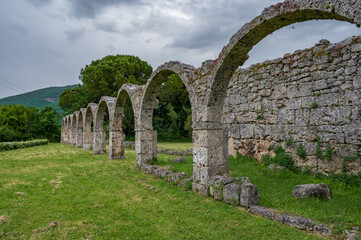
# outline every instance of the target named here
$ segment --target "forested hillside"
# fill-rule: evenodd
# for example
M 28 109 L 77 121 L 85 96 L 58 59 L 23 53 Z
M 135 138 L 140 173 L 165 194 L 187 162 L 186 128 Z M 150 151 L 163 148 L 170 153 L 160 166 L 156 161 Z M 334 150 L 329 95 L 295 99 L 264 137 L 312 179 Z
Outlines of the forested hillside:
M 34 107 L 42 109 L 46 107 L 46 106 L 50 106 L 54 108 L 58 114 L 65 112 L 60 108 L 58 104 L 59 100 L 59 96 L 64 90 L 73 88 L 78 85 L 67 85 L 69 86 L 57 87 L 52 87 L 41 89 L 26 93 L 13 96 L 0 99 L 0 105 L 11 104 L 24 105 L 27 107 Z

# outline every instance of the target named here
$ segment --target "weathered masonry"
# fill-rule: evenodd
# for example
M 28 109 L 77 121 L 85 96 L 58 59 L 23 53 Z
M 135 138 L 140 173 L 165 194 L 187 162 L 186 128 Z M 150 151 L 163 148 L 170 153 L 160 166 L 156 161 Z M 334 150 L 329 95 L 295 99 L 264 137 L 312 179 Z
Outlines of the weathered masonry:
M 237 70 L 233 76 L 225 99 L 223 120 L 230 128 L 229 145 L 230 153 L 234 154 L 238 152 L 261 160 L 263 155 L 273 153 L 269 150 L 276 145 L 282 145 L 284 149 L 291 153 L 298 166 L 312 167 L 319 171 L 328 172 L 341 171 L 344 162 L 349 172 L 360 172 L 360 161 L 345 161 L 343 156 L 354 156 L 361 152 L 361 39 L 359 35 L 335 44 L 331 44 L 326 40 L 322 40 L 314 47 L 286 55 L 282 58 L 257 64 L 245 69 Z M 297 149 L 303 149 L 307 155 L 301 157 L 297 154 Z M 322 156 L 329 150 L 333 150 L 328 158 Z M 316 152 L 323 153 L 321 156 L 317 156 Z
M 349 22 L 361 26 L 361 16 L 360 12 L 361 0 L 293 0 L 277 4 L 265 9 L 260 15 L 242 27 L 230 40 L 229 44 L 224 47 L 216 60 L 203 62 L 202 67 L 197 69 L 189 65 L 176 62 L 168 62 L 157 68 L 153 73 L 146 85 L 142 86 L 127 84 L 120 89 L 116 99 L 101 100 L 99 104 L 91 103 L 87 108 L 84 116 L 76 118 L 77 113 L 65 117 L 63 127 L 67 129 L 63 131 L 62 142 L 75 144 L 76 132 L 76 119 L 83 119 L 83 150 L 93 149 L 95 153 L 104 153 L 104 137 L 101 120 L 104 108 L 108 108 L 111 130 L 110 138 L 111 152 L 109 158 L 119 158 L 123 156 L 122 143 L 123 139 L 121 124 L 125 97 L 129 96 L 132 102 L 135 120 L 136 142 L 136 164 L 140 166 L 157 155 L 156 143 L 157 135 L 153 130 L 152 121 L 153 110 L 158 107 L 156 97 L 162 83 L 166 81 L 170 74 L 175 73 L 179 75 L 188 91 L 192 109 L 193 143 L 193 190 L 203 194 L 207 192 L 209 179 L 214 176 L 228 173 L 228 143 L 230 135 L 232 144 L 240 144 L 235 147 L 243 153 L 252 148 L 252 154 L 267 152 L 251 146 L 249 143 L 268 140 L 272 143 L 284 141 L 285 137 L 278 137 L 284 134 L 284 130 L 278 132 L 280 127 L 284 126 L 288 119 L 292 125 L 317 132 L 311 135 L 322 136 L 321 147 L 324 148 L 328 138 L 333 141 L 332 134 L 338 135 L 339 129 L 333 130 L 332 118 L 328 117 L 318 119 L 313 116 L 319 114 L 326 116 L 333 109 L 334 103 L 310 98 L 318 92 L 327 94 L 336 93 L 326 91 L 333 82 L 325 76 L 321 77 L 315 73 L 308 76 L 301 77 L 302 72 L 312 72 L 312 70 L 302 70 L 301 64 L 309 64 L 291 56 L 289 61 L 296 61 L 299 68 L 297 74 L 292 63 L 289 67 L 289 72 L 284 71 L 288 68 L 283 66 L 280 70 L 284 75 L 277 84 L 284 84 L 284 87 L 275 87 L 274 79 L 268 79 L 266 65 L 261 69 L 265 71 L 260 80 L 266 86 L 271 83 L 273 92 L 265 99 L 272 100 L 277 95 L 276 109 L 270 102 L 268 112 L 272 113 L 272 109 L 278 111 L 275 126 L 267 129 L 272 132 L 267 136 L 254 135 L 257 124 L 232 122 L 232 114 L 227 113 L 225 117 L 226 124 L 222 123 L 224 104 L 228 92 L 227 106 L 234 101 L 235 106 L 243 104 L 250 106 L 261 102 L 261 110 L 266 111 L 262 106 L 263 100 L 257 99 L 262 89 L 255 86 L 249 90 L 254 92 L 255 99 L 250 99 L 248 93 L 242 96 L 237 95 L 235 83 L 245 81 L 248 88 L 252 85 L 252 77 L 241 77 L 246 73 L 236 72 L 238 80 L 232 79 L 237 68 L 243 64 L 248 58 L 247 53 L 260 41 L 265 37 L 276 30 L 293 23 L 317 19 L 332 19 Z M 342 58 L 342 62 L 336 63 L 334 59 L 324 57 L 321 49 L 321 60 L 317 60 L 317 56 L 312 56 L 313 61 L 321 61 L 320 71 L 335 73 L 336 70 L 326 70 L 333 65 L 343 66 L 345 73 L 344 79 L 334 80 L 341 81 L 340 91 L 336 91 L 342 99 L 347 99 L 347 84 L 352 84 L 352 92 L 357 94 L 357 86 L 360 76 L 359 70 L 351 73 L 349 68 L 341 64 L 350 64 L 359 69 L 360 65 L 359 59 L 354 59 L 355 63 L 348 59 L 344 51 L 348 51 L 346 46 L 335 58 Z M 359 151 L 360 143 L 359 133 L 360 129 L 360 119 L 356 116 L 343 131 L 345 137 L 352 130 L 352 143 L 344 137 L 345 143 L 352 145 L 353 152 Z M 320 101 L 320 108 L 311 108 L 310 113 L 310 123 L 300 126 L 296 119 L 301 114 L 306 114 L 302 119 L 307 118 L 307 112 L 303 110 L 308 106 L 306 99 L 298 100 L 299 97 L 309 97 L 307 101 Z M 306 148 L 310 157 L 306 160 L 313 161 L 312 147 L 308 148 L 309 139 L 293 134 L 293 130 L 300 130 L 295 127 L 291 132 L 292 139 Z M 343 115 L 342 111 L 351 112 L 351 118 L 355 107 L 359 107 L 357 100 L 347 104 L 352 109 L 339 107 L 334 114 Z M 311 88 L 301 95 L 291 89 L 302 88 Z M 357 42 L 354 47 L 349 47 L 355 50 L 355 54 L 359 57 L 360 47 Z M 247 114 L 249 110 L 239 110 L 237 117 Z M 252 134 L 240 136 L 249 132 L 241 129 L 252 129 Z M 232 100 L 235 95 L 239 96 L 240 100 Z M 272 116 L 264 116 L 263 119 L 272 119 Z M 280 105 L 282 99 L 286 99 L 284 105 Z M 232 129 L 229 135 L 227 125 Z M 322 43 L 318 48 L 324 48 Z M 259 72 L 254 76 L 261 76 Z M 294 100 L 293 110 L 291 104 Z M 243 139 L 248 140 L 247 144 Z M 290 116 L 285 116 L 290 112 Z

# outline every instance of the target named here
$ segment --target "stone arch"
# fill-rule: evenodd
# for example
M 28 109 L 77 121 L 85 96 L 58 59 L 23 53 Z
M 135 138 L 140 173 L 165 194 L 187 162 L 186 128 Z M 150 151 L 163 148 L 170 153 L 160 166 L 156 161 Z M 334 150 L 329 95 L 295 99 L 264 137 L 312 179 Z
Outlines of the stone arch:
M 70 115 L 71 135 L 71 145 L 76 145 L 76 134 L 77 136 L 76 131 L 76 113 L 78 112 L 74 112 L 74 113 Z
M 70 114 L 66 116 L 66 120 L 67 124 L 66 123 L 67 138 L 67 142 L 65 143 L 70 144 L 71 144 L 71 140 L 72 136 L 71 127 Z
M 83 134 L 82 114 L 80 111 L 76 111 L 75 113 L 74 111 L 75 116 L 76 126 L 76 148 L 82 148 Z
M 112 125 L 113 119 L 113 115 L 116 98 L 107 96 L 103 96 L 100 100 L 96 112 L 94 120 L 95 120 L 94 125 L 94 133 L 93 150 L 94 154 L 104 154 L 106 151 L 106 134 L 103 130 L 104 121 L 104 117 L 106 112 L 106 110 L 108 110 L 109 116 L 109 124 Z M 110 129 L 109 132 L 111 132 Z
M 193 190 L 199 191 L 205 195 L 209 178 L 217 174 L 228 173 L 228 133 L 223 127 L 221 122 L 223 105 L 229 82 L 236 69 L 244 63 L 248 58 L 248 52 L 261 40 L 276 30 L 293 23 L 321 19 L 331 19 L 351 22 L 360 25 L 361 21 L 360 8 L 361 4 L 361 0 L 295 0 L 293 1 L 286 1 L 265 9 L 261 14 L 250 22 L 244 25 L 230 40 L 228 45 L 223 48 L 218 58 L 209 65 L 209 74 L 204 76 L 207 82 L 207 88 L 205 97 L 200 99 L 200 103 L 198 112 L 202 113 L 193 125 L 194 156 L 193 179 Z
M 169 76 L 174 73 L 179 75 L 188 92 L 188 97 L 189 95 L 192 111 L 192 118 L 196 119 L 197 112 L 195 111 L 197 103 L 196 95 L 192 84 L 193 76 L 195 68 L 193 66 L 174 61 L 165 63 L 156 69 L 152 74 L 147 83 L 142 90 L 143 90 L 143 95 L 140 101 L 139 116 L 138 123 L 136 127 L 136 140 L 137 160 L 137 164 L 140 165 L 153 158 L 157 158 L 157 150 L 156 146 L 157 140 L 157 133 L 153 129 L 152 122 L 153 114 L 153 110 L 157 108 L 158 104 L 156 97 L 162 84 L 167 81 Z
M 77 119 L 77 132 L 78 136 L 76 146 L 78 148 L 83 148 L 84 130 L 85 120 L 86 110 L 88 109 L 84 108 L 81 108 L 79 111 L 79 113 Z
M 285 26 L 298 22 L 321 19 L 325 19 L 345 21 L 357 24 L 359 27 L 361 23 L 361 16 L 360 12 L 361 0 L 295 0 L 293 1 L 287 1 L 273 5 L 266 9 L 257 17 L 250 22 L 246 24 L 235 34 L 231 38 L 228 45 L 224 47 L 219 56 L 216 63 L 213 68 L 210 85 L 211 91 L 207 94 L 206 105 L 211 108 L 210 113 L 215 121 L 219 121 L 220 114 L 216 114 L 218 110 L 223 104 L 228 84 L 235 70 L 245 62 L 248 58 L 248 53 L 254 45 L 273 32 Z
M 96 113 L 98 106 L 98 104 L 94 103 L 89 103 L 86 109 L 85 114 L 83 121 L 84 121 L 83 130 L 83 150 L 92 150 L 93 148 L 93 133 L 91 127 L 92 123 L 94 123 L 94 117 Z
M 131 84 L 123 84 L 119 90 L 117 96 L 115 104 L 112 118 L 113 118 L 112 124 L 110 126 L 110 134 L 111 136 L 109 145 L 110 151 L 112 151 L 113 158 L 124 158 L 124 143 L 125 135 L 122 128 L 122 125 L 124 113 L 124 109 L 126 102 L 129 96 L 131 102 L 135 120 L 135 128 L 137 128 L 137 121 L 139 124 L 139 112 L 138 108 L 143 91 L 142 90 L 142 86 Z
M 67 141 L 66 137 L 67 139 L 66 132 L 66 121 L 65 117 L 62 118 L 61 129 L 61 143 L 65 143 Z

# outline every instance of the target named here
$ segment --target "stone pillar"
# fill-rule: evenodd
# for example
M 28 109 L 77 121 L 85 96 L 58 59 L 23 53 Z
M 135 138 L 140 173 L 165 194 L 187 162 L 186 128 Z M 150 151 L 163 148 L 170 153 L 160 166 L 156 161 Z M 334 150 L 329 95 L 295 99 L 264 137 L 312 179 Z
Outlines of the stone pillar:
M 67 143 L 67 132 L 65 128 L 66 127 L 62 127 L 61 132 L 61 143 Z
M 193 129 L 193 142 L 193 191 L 199 192 L 202 195 L 206 195 L 208 187 L 208 180 L 213 176 L 217 175 L 221 175 L 229 172 L 228 159 L 228 129 Z
M 119 159 L 124 158 L 124 142 L 125 136 L 123 132 L 119 131 L 113 131 L 109 132 L 109 155 L 108 159 Z
M 71 144 L 72 134 L 72 132 L 70 128 L 67 130 L 68 135 L 67 133 L 67 144 Z
M 64 137 L 63 124 L 61 127 L 61 134 L 60 143 L 63 143 L 64 141 Z
M 149 160 L 152 160 L 153 158 L 157 158 L 157 132 L 152 130 L 139 130 L 135 132 L 135 139 L 136 161 L 136 166 L 140 166 L 145 163 Z
M 83 146 L 83 131 L 79 129 L 77 131 L 76 143 L 76 147 L 78 148 L 82 148 Z
M 106 133 L 102 131 L 97 131 L 93 132 L 93 153 L 96 154 L 104 154 L 106 151 Z
M 89 131 L 85 131 L 84 133 L 83 131 L 83 150 L 87 151 L 88 150 L 92 150 L 93 148 L 93 132 Z
M 77 138 L 76 130 L 71 130 L 71 145 L 76 145 L 76 136 Z

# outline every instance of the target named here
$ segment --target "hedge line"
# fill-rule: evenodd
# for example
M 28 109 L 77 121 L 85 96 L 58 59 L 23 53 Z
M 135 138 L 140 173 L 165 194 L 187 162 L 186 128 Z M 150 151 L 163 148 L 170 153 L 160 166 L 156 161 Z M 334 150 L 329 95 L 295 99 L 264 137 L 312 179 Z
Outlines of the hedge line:
M 42 139 L 40 140 L 25 141 L 17 142 L 0 142 L 0 151 L 4 151 L 16 149 L 22 148 L 26 148 L 41 145 L 46 145 L 50 142 L 46 139 Z

